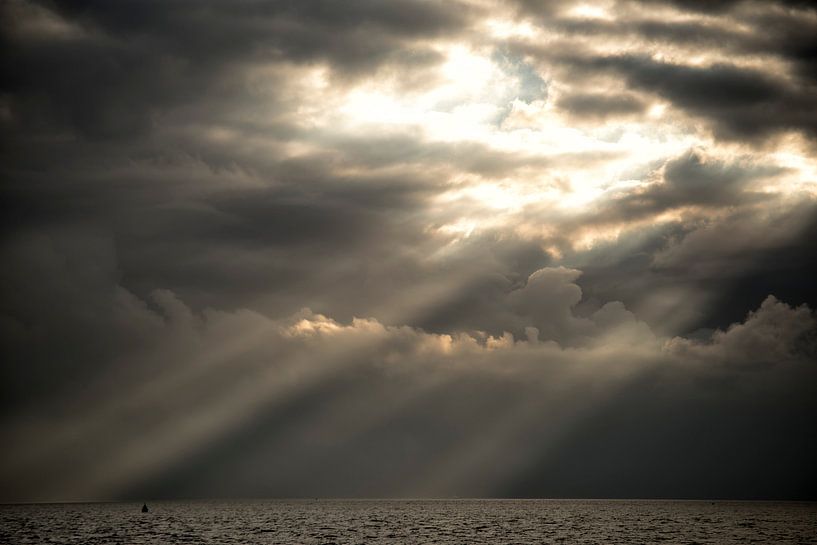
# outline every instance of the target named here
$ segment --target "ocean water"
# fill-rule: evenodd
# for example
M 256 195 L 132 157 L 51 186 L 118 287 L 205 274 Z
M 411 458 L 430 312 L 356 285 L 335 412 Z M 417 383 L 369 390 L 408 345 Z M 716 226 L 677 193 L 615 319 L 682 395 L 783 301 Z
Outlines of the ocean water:
M 759 543 L 778 544 L 817 544 L 817 503 L 750 502 L 559 500 L 330 500 L 254 501 L 195 501 L 150 503 L 150 513 L 140 513 L 141 503 L 113 503 L 14 505 L 0 506 L 0 544 L 199 544 L 379 544 L 477 544 L 634 544 L 638 543 L 707 544 Z

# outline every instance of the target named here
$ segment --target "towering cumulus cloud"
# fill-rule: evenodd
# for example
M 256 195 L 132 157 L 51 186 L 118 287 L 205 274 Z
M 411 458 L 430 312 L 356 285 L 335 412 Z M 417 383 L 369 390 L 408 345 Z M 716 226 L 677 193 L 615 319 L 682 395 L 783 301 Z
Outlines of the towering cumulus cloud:
M 111 499 L 136 497 L 453 496 L 816 498 L 817 494 L 817 253 L 817 11 L 807 2 L 616 0 L 581 2 L 391 0 L 387 1 L 85 2 L 10 0 L 0 4 L 0 223 L 0 370 L 0 501 Z

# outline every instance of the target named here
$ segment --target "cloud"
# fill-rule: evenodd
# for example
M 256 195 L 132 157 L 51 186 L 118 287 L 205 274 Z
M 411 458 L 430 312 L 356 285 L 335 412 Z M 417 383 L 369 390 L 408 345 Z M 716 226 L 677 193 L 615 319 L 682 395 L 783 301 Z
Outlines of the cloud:
M 810 95 L 805 88 L 792 87 L 780 80 L 757 70 L 719 63 L 704 68 L 660 61 L 634 55 L 623 54 L 614 56 L 586 57 L 566 55 L 556 60 L 571 70 L 578 70 L 588 73 L 597 71 L 608 72 L 621 76 L 633 88 L 655 94 L 694 115 L 705 119 L 713 124 L 717 136 L 729 139 L 753 140 L 761 139 L 781 130 L 800 130 L 812 137 L 816 127 Z
M 650 0 L 645 1 L 639 0 L 644 4 L 657 3 L 661 3 L 674 5 L 681 9 L 715 13 L 721 13 L 730 10 L 743 4 L 755 5 L 763 3 L 742 0 L 718 0 L 710 2 L 697 0 L 658 0 L 654 1 Z M 811 8 L 810 3 L 802 0 L 781 0 L 773 2 L 768 2 L 767 5 L 782 6 L 788 6 L 798 9 L 807 9 Z
M 110 306 L 119 319 L 108 326 L 101 315 L 94 331 L 98 336 L 118 324 L 142 343 L 118 354 L 118 364 L 78 391 L 54 398 L 19 420 L 5 418 L 4 435 L 19 447 L 4 453 L 3 487 L 11 497 L 121 497 L 136 493 L 186 495 L 247 492 L 251 494 L 492 494 L 522 476 L 569 437 L 566 427 L 578 426 L 622 391 L 658 372 L 664 389 L 697 395 L 728 381 L 749 381 L 760 401 L 781 394 L 781 384 L 759 385 L 753 373 L 813 373 L 815 314 L 806 307 L 792 308 L 770 297 L 742 323 L 714 333 L 707 343 L 674 337 L 663 344 L 619 303 L 609 303 L 592 316 L 595 342 L 576 348 L 564 348 L 529 329 L 525 338 L 480 333 L 434 334 L 406 326 L 386 326 L 374 319 L 355 319 L 345 324 L 307 310 L 277 321 L 247 310 L 193 312 L 169 290 L 152 293 L 151 307 L 120 288 L 111 295 Z M 578 272 L 554 269 L 535 272 L 521 293 L 537 309 L 568 308 L 577 298 L 571 283 Z M 539 481 L 540 491 L 550 490 L 548 481 Z M 639 457 L 637 442 L 627 452 Z M 809 403 L 798 395 L 790 404 Z M 412 477 L 394 482 L 394 474 Z
M 421 1 L 177 3 L 15 2 L 2 4 L 0 111 L 0 258 L 0 336 L 3 444 L 0 485 L 8 500 L 192 495 L 570 495 L 814 497 L 814 404 L 815 212 L 813 10 L 798 2 L 768 2 L 438 3 Z
M 56 121 L 91 139 L 131 138 L 151 132 L 169 110 L 225 106 L 221 100 L 230 95 L 236 100 L 251 93 L 244 71 L 264 63 L 325 64 L 339 81 L 371 74 L 385 65 L 416 68 L 441 62 L 438 53 L 422 45 L 422 40 L 462 31 L 468 24 L 470 10 L 468 6 L 401 0 L 386 7 L 376 2 L 351 2 L 341 8 L 330 2 L 301 6 L 287 2 L 264 3 L 249 1 L 232 6 L 228 13 L 220 3 L 202 4 L 192 8 L 183 3 L 130 3 L 112 8 L 102 3 L 59 3 L 53 7 L 14 1 L 7 6 L 3 91 L 12 96 L 18 122 Z M 34 15 L 85 30 L 68 40 L 35 33 L 29 22 Z
M 613 86 L 597 104 L 627 90 L 651 94 L 708 123 L 718 138 L 762 144 L 782 132 L 801 132 L 813 140 L 815 128 L 813 94 L 810 90 L 815 76 L 813 61 L 815 22 L 808 4 L 803 2 L 616 2 L 613 8 L 600 8 L 608 14 L 603 17 L 584 17 L 571 14 L 570 10 L 543 11 L 530 5 L 521 15 L 539 20 L 553 31 L 548 40 L 540 42 L 533 38 L 513 39 L 512 48 L 533 57 L 542 71 L 553 73 L 574 88 L 562 101 L 566 107 L 588 93 Z M 670 11 L 660 10 L 661 4 L 676 8 Z M 636 108 L 622 103 L 618 107 Z
M 671 340 L 668 346 L 670 352 L 682 359 L 697 359 L 729 365 L 750 365 L 754 364 L 783 365 L 797 359 L 812 358 L 817 355 L 814 335 L 817 330 L 817 321 L 812 310 L 804 305 L 794 309 L 770 295 L 763 302 L 757 311 L 749 313 L 744 323 L 734 324 L 725 331 L 716 331 L 712 336 L 711 342 L 704 343 L 678 338 Z
M 602 119 L 613 116 L 623 116 L 637 114 L 643 114 L 646 108 L 646 104 L 636 96 L 631 94 L 611 95 L 599 93 L 595 94 L 591 93 L 586 94 L 572 93 L 559 99 L 558 106 L 568 111 L 570 115 L 579 118 Z
M 720 209 L 750 204 L 768 197 L 752 189 L 758 182 L 781 174 L 781 169 L 770 165 L 754 164 L 751 159 L 745 158 L 726 162 L 706 156 L 704 152 L 693 149 L 666 162 L 647 176 L 653 183 L 613 192 L 610 198 L 600 202 L 600 210 L 596 210 L 592 217 L 582 220 L 586 224 L 593 222 L 636 222 L 644 218 L 654 218 L 674 210 L 691 208 Z

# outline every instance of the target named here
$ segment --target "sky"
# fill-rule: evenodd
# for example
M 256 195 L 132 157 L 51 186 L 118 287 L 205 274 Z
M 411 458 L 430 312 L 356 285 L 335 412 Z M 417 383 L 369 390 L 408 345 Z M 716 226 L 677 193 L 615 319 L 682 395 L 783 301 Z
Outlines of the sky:
M 817 9 L 805 1 L 610 0 L 587 3 L 525 0 L 108 1 L 8 0 L 0 4 L 0 259 L 0 502 L 215 497 L 525 497 L 817 499 L 817 33 Z

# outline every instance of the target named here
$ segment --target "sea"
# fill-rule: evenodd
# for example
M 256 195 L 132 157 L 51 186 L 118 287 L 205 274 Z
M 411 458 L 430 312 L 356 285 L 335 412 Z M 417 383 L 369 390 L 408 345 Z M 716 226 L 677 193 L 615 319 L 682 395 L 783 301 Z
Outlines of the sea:
M 284 500 L 176 501 L 148 502 L 148 513 L 141 513 L 142 503 L 89 503 L 0 505 L 0 543 L 9 545 L 36 544 L 302 544 L 719 544 L 817 544 L 817 503 L 782 502 L 578 500 L 457 500 Z

